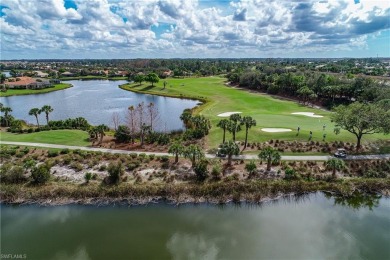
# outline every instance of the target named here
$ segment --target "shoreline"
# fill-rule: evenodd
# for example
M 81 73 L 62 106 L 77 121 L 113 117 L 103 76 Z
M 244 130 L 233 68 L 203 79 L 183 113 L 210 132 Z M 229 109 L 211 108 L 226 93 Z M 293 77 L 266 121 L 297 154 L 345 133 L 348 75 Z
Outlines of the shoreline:
M 109 206 L 113 205 L 136 206 L 154 204 L 165 204 L 177 206 L 188 204 L 198 205 L 203 204 L 219 205 L 234 204 L 259 204 L 278 200 L 290 197 L 298 197 L 320 192 L 334 196 L 345 198 L 364 195 L 373 195 L 390 196 L 390 179 L 358 179 L 329 182 L 319 181 L 309 183 L 302 181 L 259 181 L 247 182 L 243 181 L 199 184 L 195 183 L 184 185 L 167 184 L 163 185 L 154 185 L 150 183 L 142 185 L 127 185 L 128 191 L 126 185 L 110 186 L 96 186 L 92 187 L 86 184 L 61 186 L 54 189 L 49 185 L 31 186 L 24 190 L 20 190 L 21 185 L 11 184 L 2 184 L 0 204 L 5 205 L 28 205 L 51 206 L 76 205 L 91 206 Z M 101 193 L 90 197 L 84 193 Z M 251 187 L 259 185 L 263 188 L 258 190 Z M 222 194 L 214 194 L 216 190 Z M 92 191 L 88 191 L 88 187 L 92 188 Z M 283 187 L 288 190 L 282 191 Z
M 28 93 L 16 93 L 8 95 L 7 96 L 7 92 L 0 92 L 0 98 L 7 97 L 16 96 L 33 95 L 44 94 L 57 91 L 64 90 L 73 87 L 73 85 L 68 83 L 60 83 L 60 84 L 64 84 L 66 86 L 60 86 L 57 90 L 56 88 L 55 90 L 56 86 L 49 88 L 42 89 L 36 90 L 30 90 L 34 92 Z M 19 89 L 17 90 L 14 91 L 21 91 L 26 90 L 28 89 Z M 35 93 L 34 93 L 35 91 L 40 91 Z M 59 84 L 55 84 L 58 85 L 60 85 Z

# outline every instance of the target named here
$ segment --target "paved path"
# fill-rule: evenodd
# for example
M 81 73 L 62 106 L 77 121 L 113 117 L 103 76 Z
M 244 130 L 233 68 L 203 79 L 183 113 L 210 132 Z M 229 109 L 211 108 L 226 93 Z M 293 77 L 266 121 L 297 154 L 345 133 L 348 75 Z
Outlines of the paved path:
M 0 141 L 0 145 L 2 144 L 9 145 L 28 146 L 50 148 L 54 148 L 63 149 L 67 148 L 73 150 L 78 149 L 88 151 L 98 151 L 108 153 L 121 154 L 125 154 L 138 153 L 136 154 L 144 153 L 147 155 L 153 154 L 157 156 L 162 156 L 166 155 L 171 156 L 169 153 L 155 152 L 134 151 L 124 150 L 112 149 L 92 147 L 74 146 L 53 144 L 39 143 L 22 142 L 18 142 Z M 303 155 L 285 155 L 287 156 L 282 156 L 281 160 L 290 161 L 324 161 L 329 160 L 332 156 Z M 390 159 L 390 154 L 380 154 L 376 155 L 360 155 L 348 156 L 345 160 L 369 160 L 386 159 Z M 238 160 L 243 159 L 245 160 L 258 159 L 257 155 L 241 155 L 237 156 L 234 156 L 233 159 Z M 206 158 L 216 158 L 216 156 L 212 154 L 206 154 Z

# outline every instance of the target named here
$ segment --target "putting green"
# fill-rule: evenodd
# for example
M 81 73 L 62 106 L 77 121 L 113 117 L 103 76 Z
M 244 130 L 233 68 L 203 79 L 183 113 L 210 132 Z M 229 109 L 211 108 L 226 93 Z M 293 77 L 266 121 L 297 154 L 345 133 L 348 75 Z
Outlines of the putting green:
M 355 136 L 346 131 L 342 130 L 338 136 L 333 133 L 334 125 L 329 119 L 330 112 L 301 105 L 296 102 L 274 98 L 268 95 L 235 88 L 224 85 L 226 78 L 216 77 L 204 77 L 200 78 L 168 79 L 162 80 L 153 87 L 146 83 L 140 86 L 136 84 L 121 86 L 122 89 L 143 93 L 175 97 L 184 97 L 208 101 L 203 105 L 194 111 L 205 116 L 211 120 L 212 128 L 207 138 L 209 147 L 216 147 L 222 140 L 222 130 L 216 126 L 222 118 L 217 115 L 232 111 L 240 111 L 242 116 L 252 116 L 257 122 L 257 126 L 253 127 L 249 130 L 248 142 L 260 142 L 272 139 L 307 141 L 311 130 L 313 133 L 312 141 L 322 141 L 324 132 L 326 135 L 326 141 L 342 140 L 352 142 L 356 142 Z M 263 128 L 282 128 L 295 129 L 290 132 L 264 132 L 260 130 Z M 386 135 L 376 134 L 362 137 L 366 140 L 387 139 Z M 315 118 L 299 114 L 297 115 L 291 114 L 295 112 L 307 112 L 324 117 L 319 118 Z M 244 140 L 245 136 L 245 129 L 237 134 L 237 140 Z M 229 141 L 231 134 L 227 132 L 226 136 Z M 163 81 L 167 82 L 165 90 L 163 87 Z M 298 135 L 296 129 L 300 126 L 300 131 Z M 325 130 L 322 129 L 325 124 Z

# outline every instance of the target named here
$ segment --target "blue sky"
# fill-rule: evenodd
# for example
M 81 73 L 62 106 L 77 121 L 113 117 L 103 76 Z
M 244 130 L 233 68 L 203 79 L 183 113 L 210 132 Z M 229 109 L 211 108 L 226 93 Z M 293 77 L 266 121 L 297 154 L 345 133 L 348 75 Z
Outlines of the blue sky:
M 323 0 L 319 1 L 301 0 L 236 0 L 232 1 L 224 0 L 108 0 L 1 0 L 0 10 L 1 59 L 104 58 L 225 58 L 328 57 L 390 57 L 390 1 L 378 0 Z

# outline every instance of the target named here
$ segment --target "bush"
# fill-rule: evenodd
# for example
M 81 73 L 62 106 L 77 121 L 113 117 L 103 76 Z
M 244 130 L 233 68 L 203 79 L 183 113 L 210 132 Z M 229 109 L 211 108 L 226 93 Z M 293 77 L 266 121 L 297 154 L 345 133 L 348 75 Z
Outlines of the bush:
M 67 154 L 71 151 L 67 148 L 63 149 L 60 151 L 60 154 Z
M 208 165 L 208 161 L 206 160 L 202 160 L 198 162 L 197 162 L 194 167 L 194 172 L 195 170 L 196 177 L 198 181 L 204 181 L 208 176 L 208 171 L 207 167 Z
M 211 176 L 215 179 L 220 179 L 222 171 L 222 167 L 220 163 L 215 163 L 212 168 L 211 172 Z
M 39 184 L 43 184 L 50 180 L 50 169 L 46 164 L 42 164 L 32 169 L 31 176 L 33 180 L 34 183 Z
M 20 183 L 25 181 L 26 179 L 24 175 L 24 171 L 23 167 L 19 166 L 13 166 L 7 173 L 6 171 L 5 181 L 11 183 Z
M 160 134 L 158 137 L 157 143 L 160 145 L 165 145 L 169 144 L 170 140 L 170 138 L 168 134 Z
M 151 154 L 150 153 L 149 158 L 151 161 L 155 159 L 155 155 L 154 154 Z
M 26 131 L 29 133 L 33 133 L 34 129 L 32 128 L 30 128 Z
M 160 160 L 162 161 L 160 162 L 168 162 L 169 161 L 169 157 L 166 155 L 162 156 L 161 156 Z
M 91 172 L 86 172 L 84 176 L 84 178 L 87 184 L 88 182 L 89 184 L 89 182 L 92 178 L 93 177 Z
M 254 173 L 256 171 L 257 167 L 254 161 L 251 161 L 245 165 L 245 169 L 250 175 Z
M 49 150 L 48 153 L 48 157 L 55 157 L 59 155 L 59 152 L 55 150 Z
M 83 165 L 79 163 L 75 162 L 74 162 L 69 166 L 77 172 L 81 171 L 82 169 L 83 171 Z
M 107 170 L 108 170 L 109 177 L 110 183 L 118 184 L 120 182 L 121 178 L 121 177 L 124 173 L 124 171 L 121 163 L 120 162 L 116 164 L 114 163 L 110 163 Z
M 140 165 L 138 164 L 134 163 L 130 163 L 127 165 L 127 169 L 130 171 L 131 171 L 135 169 Z
M 105 171 L 107 168 L 108 167 L 104 164 L 99 167 L 99 171 Z

